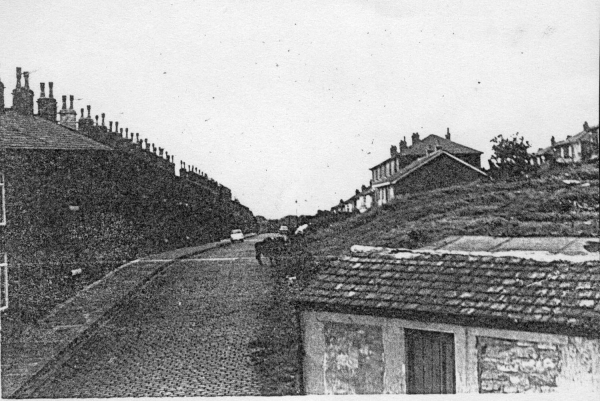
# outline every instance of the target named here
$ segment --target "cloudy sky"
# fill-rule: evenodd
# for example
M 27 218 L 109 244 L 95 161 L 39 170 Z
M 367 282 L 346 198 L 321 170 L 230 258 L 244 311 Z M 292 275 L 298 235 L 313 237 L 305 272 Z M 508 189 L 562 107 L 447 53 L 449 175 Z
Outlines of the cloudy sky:
M 102 114 L 175 154 L 177 166 L 182 159 L 232 189 L 234 196 L 258 215 L 275 218 L 290 214 L 313 214 L 351 196 L 356 188 L 370 181 L 369 168 L 387 158 L 390 146 L 413 133 L 443 135 L 449 126 L 455 141 L 490 154 L 490 138 L 521 132 L 536 148 L 549 145 L 551 135 L 561 138 L 581 131 L 583 121 L 598 125 L 598 100 L 600 3 L 595 0 L 556 1 L 397 1 L 393 0 L 245 1 L 64 1 L 42 2 L 21 0 L 0 3 L 0 77 L 7 87 L 7 105 L 12 104 L 9 94 L 15 83 L 15 66 L 31 72 L 31 80 L 38 96 L 40 82 L 54 81 L 56 96 L 75 94 L 77 110 L 91 104 L 93 114 Z

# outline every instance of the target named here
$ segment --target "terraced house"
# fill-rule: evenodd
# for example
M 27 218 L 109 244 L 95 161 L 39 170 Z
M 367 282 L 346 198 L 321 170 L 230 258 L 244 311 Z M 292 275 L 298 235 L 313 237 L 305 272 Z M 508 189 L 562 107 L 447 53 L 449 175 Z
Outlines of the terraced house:
M 408 146 L 406 139 L 401 140 L 398 147 L 392 144 L 389 158 L 370 169 L 372 174 L 371 182 L 375 196 L 375 201 L 379 206 L 402 194 L 433 189 L 477 180 L 488 176 L 480 168 L 480 159 L 482 152 L 467 147 L 452 141 L 449 128 L 444 138 L 433 134 L 421 139 L 419 133 L 412 133 L 412 145 Z
M 316 279 L 297 298 L 303 333 L 305 391 L 309 394 L 455 393 L 567 392 L 572 394 L 600 392 L 600 264 L 596 238 L 559 238 L 536 240 L 531 244 L 538 248 L 546 241 L 553 246 L 573 251 L 583 242 L 593 242 L 597 252 L 574 255 L 550 255 L 537 252 L 465 252 L 437 249 L 410 250 L 361 247 L 353 247 L 353 254 L 324 262 Z M 506 247 L 507 238 L 475 238 L 480 247 Z M 452 238 L 450 242 L 459 243 L 465 239 Z M 516 239 L 517 246 L 521 246 L 524 240 Z

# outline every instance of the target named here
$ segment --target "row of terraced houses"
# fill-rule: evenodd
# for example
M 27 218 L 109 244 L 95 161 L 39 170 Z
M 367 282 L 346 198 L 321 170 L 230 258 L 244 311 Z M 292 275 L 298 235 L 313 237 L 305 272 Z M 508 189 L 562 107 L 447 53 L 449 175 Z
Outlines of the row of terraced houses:
M 5 289 L 8 284 L 11 309 L 19 309 L 19 302 L 38 293 L 57 291 L 56 284 L 64 281 L 74 263 L 83 267 L 83 273 L 91 279 L 98 277 L 127 260 L 149 252 L 199 244 L 223 238 L 235 227 L 250 231 L 256 223 L 251 211 L 232 197 L 232 191 L 195 167 L 182 161 L 177 175 L 173 158 L 166 150 L 113 121 L 106 122 L 104 113 L 92 117 L 90 105 L 78 114 L 74 108 L 74 96 L 62 96 L 62 106 L 59 110 L 53 84 L 40 83 L 40 92 L 37 100 L 38 112 L 34 111 L 35 100 L 28 73 L 16 68 L 16 83 L 12 92 L 12 107 L 5 107 L 5 85 L 0 81 L 0 218 L 1 254 L 5 260 L 4 264 L 3 309 L 9 300 Z

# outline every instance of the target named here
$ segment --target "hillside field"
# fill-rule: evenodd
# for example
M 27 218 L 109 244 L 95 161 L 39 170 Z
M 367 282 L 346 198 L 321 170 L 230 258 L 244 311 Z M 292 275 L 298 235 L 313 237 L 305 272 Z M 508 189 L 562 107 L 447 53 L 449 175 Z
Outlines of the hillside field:
M 402 196 L 385 205 L 373 208 L 363 214 L 354 214 L 329 224 L 318 216 L 310 221 L 314 228 L 308 238 L 311 251 L 320 256 L 348 253 L 353 244 L 389 247 L 416 248 L 452 235 L 525 236 L 576 236 L 597 237 L 599 232 L 599 171 L 597 163 L 577 166 L 548 168 L 540 171 L 532 177 L 514 181 L 498 181 L 480 182 Z

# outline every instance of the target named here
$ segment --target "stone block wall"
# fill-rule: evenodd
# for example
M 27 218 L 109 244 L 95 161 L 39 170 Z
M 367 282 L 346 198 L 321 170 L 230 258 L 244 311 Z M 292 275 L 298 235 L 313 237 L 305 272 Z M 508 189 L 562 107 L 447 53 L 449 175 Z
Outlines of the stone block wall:
M 520 341 L 479 336 L 477 342 L 479 389 L 481 393 L 509 393 L 552 392 L 557 388 L 557 378 L 560 374 L 562 363 L 561 351 L 557 344 L 538 342 Z
M 379 394 L 384 392 L 384 353 L 381 327 L 365 325 L 345 324 L 330 322 L 324 325 L 325 349 L 325 394 Z

